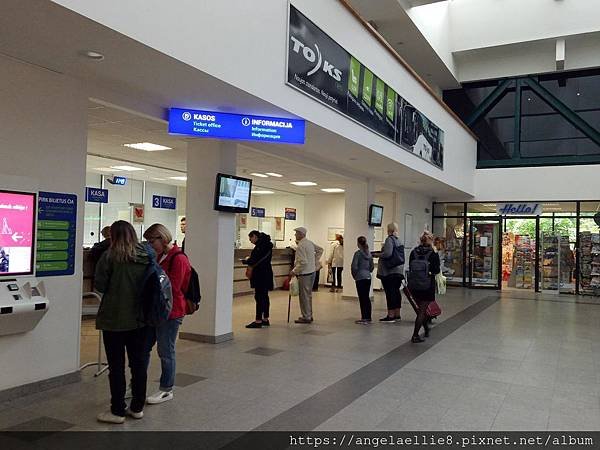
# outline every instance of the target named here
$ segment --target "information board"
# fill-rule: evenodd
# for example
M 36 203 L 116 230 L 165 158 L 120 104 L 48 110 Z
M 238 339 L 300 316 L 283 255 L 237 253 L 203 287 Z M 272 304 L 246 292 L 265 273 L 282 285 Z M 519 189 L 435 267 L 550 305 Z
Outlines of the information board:
M 73 194 L 40 192 L 38 199 L 38 222 L 36 276 L 40 277 L 73 275 L 75 268 L 76 240 L 77 208 L 77 196 Z

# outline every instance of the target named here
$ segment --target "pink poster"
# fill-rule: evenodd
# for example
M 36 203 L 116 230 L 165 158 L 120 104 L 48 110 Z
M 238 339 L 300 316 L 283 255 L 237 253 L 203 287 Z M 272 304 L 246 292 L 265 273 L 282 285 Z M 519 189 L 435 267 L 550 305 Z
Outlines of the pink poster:
M 32 246 L 34 230 L 35 207 L 34 202 L 35 196 L 31 194 L 23 194 L 0 191 L 0 274 L 9 274 L 28 273 L 32 272 Z

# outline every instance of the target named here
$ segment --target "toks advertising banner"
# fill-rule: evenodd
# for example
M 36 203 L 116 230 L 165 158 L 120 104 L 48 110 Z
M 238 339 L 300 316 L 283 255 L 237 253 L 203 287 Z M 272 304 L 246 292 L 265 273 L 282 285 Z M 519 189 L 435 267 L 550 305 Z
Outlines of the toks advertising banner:
M 338 44 L 294 7 L 290 5 L 289 18 L 288 41 L 287 84 L 314 98 L 416 155 L 443 170 L 444 132 L 397 93 L 375 74 Z

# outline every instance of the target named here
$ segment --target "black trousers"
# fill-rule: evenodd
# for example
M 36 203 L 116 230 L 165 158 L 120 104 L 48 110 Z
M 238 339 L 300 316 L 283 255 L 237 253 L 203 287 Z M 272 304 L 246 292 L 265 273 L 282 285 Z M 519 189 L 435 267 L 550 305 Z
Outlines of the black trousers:
M 400 291 L 402 279 L 400 276 L 393 275 L 389 276 L 383 277 L 381 279 L 383 287 L 385 292 L 388 310 L 396 309 L 401 307 L 401 295 Z
M 318 291 L 319 286 L 320 270 L 317 270 L 315 273 L 315 279 L 313 285 L 313 291 Z
M 255 320 L 269 319 L 270 301 L 268 293 L 268 289 L 260 288 L 255 288 L 256 313 Z
M 139 412 L 143 410 L 146 399 L 147 371 L 146 356 L 146 343 L 148 328 L 144 327 L 133 330 L 125 331 L 103 331 L 104 346 L 109 367 L 109 380 L 111 395 L 111 412 L 118 416 L 125 416 L 126 405 L 125 400 L 126 387 L 125 368 L 125 353 L 127 353 L 131 375 L 131 387 L 133 396 L 130 407 L 133 412 Z
M 335 288 L 342 288 L 342 275 L 343 267 L 332 267 L 332 287 Z
M 370 299 L 370 295 L 371 279 L 366 279 L 364 280 L 356 280 L 356 287 L 358 295 L 361 312 L 361 320 L 371 320 L 371 313 L 372 307 Z

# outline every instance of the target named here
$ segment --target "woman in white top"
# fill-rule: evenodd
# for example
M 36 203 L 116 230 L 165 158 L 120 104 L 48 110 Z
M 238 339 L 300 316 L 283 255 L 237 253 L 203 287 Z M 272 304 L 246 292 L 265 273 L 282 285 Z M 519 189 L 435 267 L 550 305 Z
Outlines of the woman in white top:
M 343 236 L 339 234 L 336 234 L 336 242 L 335 242 L 328 260 L 329 269 L 332 274 L 332 285 L 329 292 L 337 292 L 337 289 L 342 289 L 342 274 L 344 262 Z

